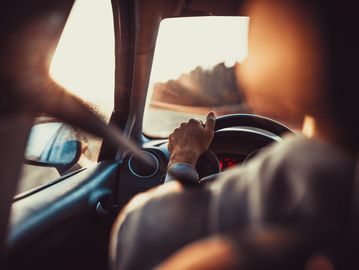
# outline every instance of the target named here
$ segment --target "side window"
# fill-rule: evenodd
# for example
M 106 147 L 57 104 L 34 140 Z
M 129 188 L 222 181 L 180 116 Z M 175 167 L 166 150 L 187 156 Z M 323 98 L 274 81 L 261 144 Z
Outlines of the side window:
M 114 27 L 111 0 L 77 0 L 74 4 L 52 59 L 49 72 L 50 77 L 68 91 L 80 98 L 107 122 L 110 118 L 114 103 L 114 67 L 115 63 L 114 40 Z M 25 155 L 25 163 L 22 169 L 21 179 L 18 187 L 17 194 L 51 183 L 63 175 L 88 166 L 97 162 L 102 140 L 49 116 L 41 115 L 36 118 L 30 134 Z

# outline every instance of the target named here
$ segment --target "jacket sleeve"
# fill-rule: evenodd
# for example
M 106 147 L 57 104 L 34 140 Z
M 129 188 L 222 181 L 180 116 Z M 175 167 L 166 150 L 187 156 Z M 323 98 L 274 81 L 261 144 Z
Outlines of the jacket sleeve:
M 152 269 L 166 258 L 179 249 L 190 243 L 206 236 L 207 234 L 206 222 L 207 218 L 207 209 L 209 197 L 209 192 L 203 189 L 192 189 L 178 193 L 172 192 L 159 196 L 144 193 L 131 201 L 118 217 L 112 230 L 110 249 L 110 257 L 111 269 L 119 269 L 123 270 L 132 269 Z M 147 196 L 144 203 L 142 197 Z

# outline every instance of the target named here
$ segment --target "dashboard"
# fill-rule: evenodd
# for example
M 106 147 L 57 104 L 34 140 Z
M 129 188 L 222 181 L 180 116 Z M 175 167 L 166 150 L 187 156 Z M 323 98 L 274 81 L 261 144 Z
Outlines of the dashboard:
M 199 160 L 196 168 L 200 177 L 201 178 L 233 168 L 244 163 L 262 149 L 272 143 L 282 139 L 279 137 L 268 133 L 268 132 L 255 129 L 240 127 L 236 128 L 228 128 L 216 131 L 214 138 L 210 146 L 211 154 L 202 155 Z M 170 157 L 167 147 L 168 140 L 149 140 L 143 144 L 143 149 L 136 153 L 127 154 L 123 160 L 119 174 L 118 197 L 122 199 L 120 205 L 124 204 L 136 194 L 147 190 L 164 183 L 167 169 L 167 165 Z M 138 159 L 138 155 L 144 155 L 149 162 L 147 165 L 143 163 Z

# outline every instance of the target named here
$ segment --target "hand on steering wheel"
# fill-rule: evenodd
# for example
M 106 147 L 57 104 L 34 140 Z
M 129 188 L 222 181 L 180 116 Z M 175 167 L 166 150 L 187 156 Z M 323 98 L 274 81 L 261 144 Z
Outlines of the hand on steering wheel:
M 216 118 L 214 112 L 209 112 L 206 118 L 206 122 L 204 125 L 200 120 L 192 119 L 186 123 L 182 123 L 178 129 L 177 127 L 169 137 L 168 149 L 171 155 L 169 163 L 169 167 L 170 166 L 175 163 L 185 163 L 189 164 L 194 167 L 195 167 L 198 159 L 203 153 L 207 151 L 209 146 L 212 141 L 214 134 L 215 122 Z
M 203 177 L 209 176 L 213 177 L 220 172 L 219 162 L 217 156 L 210 150 L 208 150 L 214 135 L 216 131 L 231 127 L 248 127 L 263 130 L 281 138 L 287 133 L 295 133 L 284 125 L 271 119 L 265 117 L 252 114 L 237 114 L 227 115 L 216 118 L 215 117 L 214 113 L 208 113 L 205 125 L 201 122 L 192 118 L 188 123 L 184 123 L 171 134 L 169 138 L 168 148 L 170 155 L 169 168 L 172 164 L 179 163 L 185 163 L 190 164 L 193 168 L 197 168 L 200 180 Z M 258 132 L 250 133 L 245 130 L 239 130 L 238 132 L 252 136 L 262 138 L 261 143 L 266 142 L 272 142 L 274 138 L 270 138 L 266 135 Z

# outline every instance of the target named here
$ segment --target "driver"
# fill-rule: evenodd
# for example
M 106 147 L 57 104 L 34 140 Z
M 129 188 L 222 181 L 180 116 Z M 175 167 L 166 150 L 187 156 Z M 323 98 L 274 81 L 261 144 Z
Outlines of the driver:
M 179 182 L 173 179 L 164 185 L 135 197 L 119 215 L 113 227 L 110 251 L 112 269 L 252 269 L 358 269 L 356 258 L 357 243 L 352 209 L 355 192 L 356 157 L 358 149 L 358 108 L 353 90 L 358 57 L 354 8 L 337 1 L 278 1 L 259 0 L 251 1 L 248 7 L 251 20 L 248 61 L 237 70 L 237 76 L 246 90 L 247 101 L 256 112 L 263 114 L 269 112 L 303 121 L 302 135 L 289 135 L 280 143 L 275 144 L 262 151 L 245 166 L 220 175 L 216 181 L 199 188 L 186 188 Z M 185 175 L 195 175 L 195 165 L 200 155 L 208 149 L 214 134 L 215 114 L 210 112 L 204 124 L 194 118 L 178 127 L 169 137 L 168 149 L 171 154 L 168 170 L 181 171 Z

